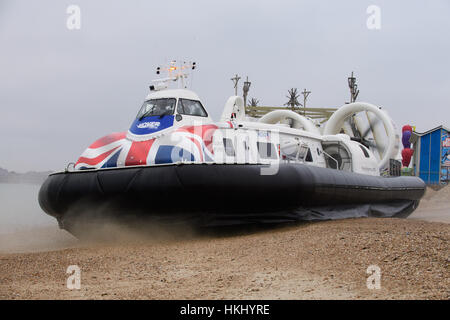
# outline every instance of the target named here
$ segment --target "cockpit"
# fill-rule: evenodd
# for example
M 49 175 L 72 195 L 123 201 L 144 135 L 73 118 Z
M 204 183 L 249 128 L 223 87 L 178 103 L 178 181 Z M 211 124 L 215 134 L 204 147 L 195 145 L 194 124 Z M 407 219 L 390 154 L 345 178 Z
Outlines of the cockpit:
M 163 98 L 159 99 L 154 99 L 146 100 L 143 104 L 139 112 L 138 111 L 137 119 L 143 119 L 144 117 L 157 116 L 172 115 L 174 112 L 176 102 L 176 98 Z
M 144 138 L 143 136 L 149 137 L 155 133 L 169 130 L 169 128 L 193 125 L 199 125 L 199 123 L 208 123 L 212 122 L 197 95 L 191 91 L 182 89 L 176 90 L 168 90 L 153 92 L 148 96 L 140 108 L 136 117 L 130 127 L 127 137 L 132 140 L 140 140 Z

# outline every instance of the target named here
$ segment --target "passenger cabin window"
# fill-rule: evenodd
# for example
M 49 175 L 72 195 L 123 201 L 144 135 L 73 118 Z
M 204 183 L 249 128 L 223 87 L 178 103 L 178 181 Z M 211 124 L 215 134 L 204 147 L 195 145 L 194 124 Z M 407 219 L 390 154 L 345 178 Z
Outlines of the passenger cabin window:
M 223 138 L 223 142 L 226 155 L 229 156 L 235 156 L 235 153 L 233 143 L 231 139 L 227 138 Z
M 261 142 L 257 142 L 257 146 L 259 154 L 261 158 L 270 159 L 277 159 L 277 153 L 274 144 L 270 143 Z
M 177 111 L 179 114 L 186 115 L 205 117 L 207 117 L 208 116 L 205 110 L 199 101 L 186 99 L 181 99 L 181 97 L 178 101 Z
M 176 100 L 175 98 L 164 98 L 160 99 L 151 99 L 144 102 L 139 112 L 138 111 L 137 119 L 141 119 L 145 117 L 152 116 L 156 116 L 173 115 L 174 111 Z
M 309 150 L 308 146 L 305 144 L 304 144 L 300 146 L 297 152 L 298 152 L 297 155 L 296 160 L 298 159 L 302 159 L 302 160 L 306 157 L 307 153 Z
M 306 162 L 313 162 L 313 159 L 312 154 L 309 148 L 308 149 L 305 159 Z
M 370 156 L 368 152 L 364 146 L 360 145 L 360 149 L 361 148 L 363 152 L 365 157 L 367 158 L 371 157 Z

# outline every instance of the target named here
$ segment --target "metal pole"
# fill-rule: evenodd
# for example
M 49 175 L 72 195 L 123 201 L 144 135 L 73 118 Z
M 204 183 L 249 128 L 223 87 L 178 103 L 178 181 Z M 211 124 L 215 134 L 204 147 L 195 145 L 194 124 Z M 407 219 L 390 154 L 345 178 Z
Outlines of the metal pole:
M 234 78 L 231 78 L 232 82 L 233 80 L 235 90 L 235 94 L 237 97 L 237 92 L 238 88 L 237 90 L 238 83 L 241 78 L 242 77 L 237 76 L 239 75 L 237 73 Z
M 247 75 L 246 81 L 244 82 L 243 91 L 244 105 L 246 108 L 247 104 L 247 97 L 249 89 L 251 85 L 251 82 L 248 81 L 248 77 Z
M 303 103 L 304 109 L 304 116 L 306 116 L 306 102 L 308 97 L 311 92 L 312 91 L 306 91 L 306 89 L 304 89 L 304 91 L 302 93 L 304 97 L 304 105 Z

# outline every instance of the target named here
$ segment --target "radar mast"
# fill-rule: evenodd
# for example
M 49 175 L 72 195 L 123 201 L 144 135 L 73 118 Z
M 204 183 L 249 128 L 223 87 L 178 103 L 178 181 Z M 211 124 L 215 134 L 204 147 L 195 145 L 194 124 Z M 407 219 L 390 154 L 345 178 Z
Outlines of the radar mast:
M 196 62 L 190 62 L 188 63 L 184 61 L 179 63 L 178 64 L 176 60 L 172 60 L 167 67 L 162 67 L 158 66 L 156 70 L 156 74 L 159 75 L 163 72 L 167 73 L 167 77 L 153 80 L 151 81 L 155 84 L 149 87 L 151 91 L 157 91 L 164 90 L 168 88 L 171 82 L 177 82 L 179 88 L 187 89 L 187 79 L 191 72 L 196 69 L 197 65 Z

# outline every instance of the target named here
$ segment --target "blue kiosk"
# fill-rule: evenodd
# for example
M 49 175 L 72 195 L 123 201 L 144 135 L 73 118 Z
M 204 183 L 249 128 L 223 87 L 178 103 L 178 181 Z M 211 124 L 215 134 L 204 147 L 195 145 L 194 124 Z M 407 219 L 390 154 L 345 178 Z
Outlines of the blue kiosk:
M 450 140 L 449 129 L 441 125 L 426 132 L 420 133 L 413 131 L 410 141 L 413 145 L 414 153 L 412 162 L 414 173 L 428 184 L 446 184 L 449 182 L 450 174 Z

